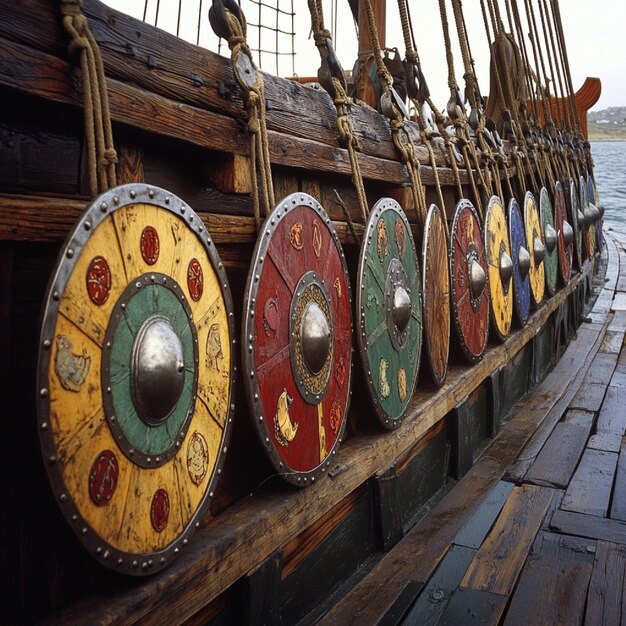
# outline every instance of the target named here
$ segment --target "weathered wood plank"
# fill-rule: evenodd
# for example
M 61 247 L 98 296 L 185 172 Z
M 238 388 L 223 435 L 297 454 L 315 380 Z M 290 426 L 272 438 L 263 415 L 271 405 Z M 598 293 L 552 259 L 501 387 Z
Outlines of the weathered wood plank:
M 571 401 L 570 408 L 575 409 L 581 409 L 595 412 L 599 411 L 606 392 L 607 383 L 583 383 L 574 397 Z
M 453 592 L 458 586 L 466 571 L 468 566 L 476 554 L 475 550 L 462 546 L 452 546 L 429 581 L 428 581 L 413 605 L 407 613 L 403 621 L 403 626 L 411 626 L 435 624 L 448 603 Z
M 584 382 L 586 383 L 607 384 L 611 377 L 616 366 L 618 357 L 617 354 L 608 354 L 600 352 L 595 357 L 590 364 L 588 372 Z
M 590 432 L 591 424 L 587 427 L 576 426 L 568 423 L 558 423 L 534 462 L 524 476 L 524 480 L 531 483 L 559 487 L 563 488 L 567 486 L 579 460 Z
M 454 626 L 476 624 L 483 626 L 491 625 L 496 626 L 499 622 L 508 601 L 507 597 L 485 592 L 470 589 L 458 588 L 453 594 L 445 610 L 437 622 L 437 626 Z
M 616 453 L 620 451 L 622 441 L 622 437 L 614 433 L 604 432 L 599 432 L 590 438 L 586 448 Z
M 617 462 L 617 454 L 598 450 L 587 449 L 584 453 L 577 469 L 566 491 L 561 507 L 564 510 L 599 516 L 605 516 L 608 509 L 613 481 Z
M 597 547 L 597 541 L 592 539 L 563 535 L 545 531 L 539 532 L 529 555 L 534 556 L 541 555 L 555 558 L 559 560 L 573 560 L 593 564 Z
M 626 388 L 609 386 L 606 391 L 606 395 L 599 414 L 596 428 L 598 432 L 608 432 L 617 434 L 623 436 L 626 431 Z
M 587 596 L 587 605 L 585 615 L 585 624 L 591 626 L 598 624 L 618 624 L 623 623 L 624 579 L 626 568 L 626 546 L 615 544 L 608 541 L 598 541 L 598 547 L 597 552 Z
M 604 353 L 615 354 L 619 354 L 624 342 L 624 332 L 618 331 L 608 331 L 603 342 L 600 352 Z
M 503 595 L 510 595 L 543 518 L 548 509 L 554 492 L 549 488 L 525 485 L 513 490 L 491 532 L 475 556 L 462 582 L 462 586 Z
M 425 585 L 419 582 L 411 581 L 405 587 L 392 606 L 382 618 L 377 626 L 398 626 L 409 609 Z
M 613 489 L 612 502 L 610 514 L 610 518 L 626 521 L 626 440 L 623 440 L 621 446 L 617 467 Z
M 572 409 L 567 411 L 563 418 L 563 423 L 564 423 L 591 429 L 595 420 L 595 413 L 593 412 L 580 409 Z
M 550 528 L 555 531 L 560 533 L 609 541 L 621 544 L 626 546 L 626 523 L 621 521 L 603 517 L 568 511 L 560 509 L 555 512 L 550 523 Z
M 521 574 L 518 586 L 513 596 L 504 621 L 504 626 L 525 626 L 531 622 L 537 624 L 555 624 L 570 625 L 580 623 L 585 605 L 585 598 L 592 570 L 592 564 L 543 556 L 531 556 Z
M 511 482 L 499 481 L 484 499 L 478 509 L 464 527 L 457 535 L 454 540 L 454 544 L 464 546 L 471 548 L 478 549 L 487 535 L 514 487 Z

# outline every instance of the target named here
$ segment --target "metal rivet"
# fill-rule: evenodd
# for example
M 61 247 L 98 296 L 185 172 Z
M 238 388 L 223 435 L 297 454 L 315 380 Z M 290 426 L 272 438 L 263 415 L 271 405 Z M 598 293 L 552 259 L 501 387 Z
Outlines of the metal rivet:
M 90 230 L 92 225 L 91 226 L 91 222 L 87 221 L 84 224 L 85 231 L 86 230 Z
M 74 255 L 74 250 L 71 248 L 67 250 L 66 255 L 68 258 L 72 258 Z
M 47 388 L 42 388 L 40 391 L 40 397 L 46 397 L 48 395 L 48 391 Z
M 64 503 L 67 501 L 67 495 L 64 493 L 60 495 L 60 500 L 63 504 Z
M 114 196 L 113 198 L 113 202 L 117 205 L 119 204 L 120 200 L 118 196 Z
M 46 431 L 48 428 L 48 424 L 47 422 L 43 422 L 41 425 L 41 429 L 44 431 Z
M 151 188 L 148 193 L 148 194 L 150 198 L 154 198 L 154 194 L 155 195 L 153 190 Z

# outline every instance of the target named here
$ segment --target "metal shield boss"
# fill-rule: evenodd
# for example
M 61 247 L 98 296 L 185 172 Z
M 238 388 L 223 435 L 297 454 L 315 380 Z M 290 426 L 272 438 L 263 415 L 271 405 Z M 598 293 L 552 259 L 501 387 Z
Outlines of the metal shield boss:
M 519 322 L 525 326 L 530 313 L 530 283 L 529 274 L 531 258 L 526 239 L 524 225 L 517 201 L 512 197 L 509 202 L 509 231 L 513 264 L 513 285 L 515 308 Z
M 557 233 L 558 267 L 564 285 L 569 283 L 571 273 L 574 242 L 574 233 L 573 228 L 569 221 L 567 211 L 565 193 L 561 182 L 556 182 L 554 196 L 555 226 Z
M 544 235 L 545 254 L 544 261 L 544 267 L 546 282 L 546 287 L 550 296 L 555 293 L 557 284 L 559 244 L 558 239 L 558 233 L 553 215 L 552 204 L 547 189 L 542 187 L 540 193 L 539 202 L 541 224 Z
M 513 304 L 514 292 L 512 283 L 513 277 L 513 265 L 505 212 L 502 201 L 496 196 L 492 196 L 489 201 L 485 217 L 485 248 L 487 261 L 489 269 L 489 283 L 491 302 L 491 317 L 492 325 L 499 339 L 503 342 L 510 333 L 513 313 Z
M 450 343 L 450 282 L 448 262 L 448 245 L 443 214 L 437 205 L 432 204 L 428 211 L 425 224 L 422 245 L 423 322 L 426 353 L 433 382 L 438 386 L 442 385 L 447 374 Z
M 544 262 L 546 251 L 537 204 L 534 195 L 530 192 L 526 192 L 524 199 L 524 220 L 526 240 L 530 257 L 529 278 L 532 298 L 534 303 L 538 306 L 543 301 L 545 289 L 545 275 Z
M 588 193 L 587 181 L 583 176 L 579 176 L 579 199 L 584 218 L 583 231 L 583 253 L 586 259 L 591 258 L 595 251 L 595 238 L 596 240 L 595 226 L 597 211 Z
M 260 231 L 250 269 L 244 298 L 242 352 L 245 369 L 243 376 L 252 418 L 264 449 L 277 472 L 291 484 L 302 486 L 310 484 L 327 469 L 343 438 L 350 396 L 352 343 L 351 291 L 344 257 L 337 235 L 327 214 L 315 199 L 303 192 L 288 196 L 278 203 L 266 219 Z
M 452 287 L 452 317 L 463 353 L 470 363 L 476 363 L 482 358 L 488 338 L 490 311 L 490 296 L 488 267 L 480 224 L 477 213 L 472 203 L 466 199 L 462 199 L 457 204 L 450 232 L 449 264 Z
M 419 266 L 413 238 L 406 216 L 397 201 L 383 197 L 374 206 L 368 217 L 360 253 L 357 281 L 357 335 L 361 361 L 377 417 L 383 426 L 389 429 L 397 427 L 402 421 L 406 408 L 412 397 L 418 374 L 422 337 L 422 319 Z
M 583 239 L 584 215 L 581 209 L 578 189 L 578 185 L 571 177 L 566 183 L 566 188 L 570 191 L 566 195 L 566 199 L 568 203 L 569 215 L 569 221 L 572 225 L 574 233 L 574 251 L 577 265 L 581 270 L 584 264 Z
M 83 214 L 65 244 L 48 288 L 41 334 L 38 373 L 38 427 L 45 463 L 56 499 L 69 524 L 90 553 L 105 566 L 127 574 L 144 575 L 163 569 L 184 546 L 210 502 L 227 448 L 234 409 L 234 327 L 231 296 L 226 274 L 210 237 L 197 214 L 178 197 L 154 186 L 134 184 L 117 187 L 99 197 Z

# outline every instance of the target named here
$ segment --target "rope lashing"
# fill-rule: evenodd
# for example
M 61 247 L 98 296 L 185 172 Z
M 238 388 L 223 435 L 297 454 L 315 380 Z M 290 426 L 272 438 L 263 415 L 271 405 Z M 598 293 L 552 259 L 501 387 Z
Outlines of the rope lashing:
M 70 36 L 69 53 L 73 56 L 78 57 L 82 74 L 84 107 L 85 139 L 87 153 L 89 186 L 90 194 L 94 197 L 116 185 L 116 172 L 117 154 L 114 147 L 105 75 L 99 47 L 91 32 L 87 21 L 81 10 L 83 0 L 61 0 L 61 10 L 63 27 Z

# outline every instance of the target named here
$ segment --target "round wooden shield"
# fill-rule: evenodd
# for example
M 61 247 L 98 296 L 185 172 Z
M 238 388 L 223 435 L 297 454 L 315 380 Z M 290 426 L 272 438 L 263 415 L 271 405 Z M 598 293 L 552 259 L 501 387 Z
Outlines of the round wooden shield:
M 244 296 L 242 353 L 245 370 L 243 376 L 252 417 L 263 446 L 277 472 L 287 481 L 298 486 L 308 485 L 327 469 L 343 438 L 350 396 L 352 347 L 351 291 L 344 257 L 337 235 L 327 214 L 315 199 L 304 193 L 296 193 L 284 198 L 267 217 L 259 234 Z
M 466 199 L 462 199 L 457 204 L 450 233 L 451 241 L 449 252 L 450 272 L 452 280 L 452 312 L 455 326 L 462 350 L 469 362 L 475 363 L 481 360 L 487 343 L 489 326 L 489 283 L 488 268 L 481 229 L 477 213 L 472 203 Z
M 567 211 L 565 193 L 561 182 L 556 181 L 554 197 L 555 221 L 555 227 L 557 231 L 558 267 L 564 285 L 569 283 L 571 273 L 574 242 L 573 239 L 573 228 L 569 221 Z
M 489 201 L 485 217 L 485 243 L 486 255 L 489 268 L 489 282 L 491 302 L 491 316 L 492 326 L 498 338 L 503 342 L 510 333 L 513 313 L 513 294 L 512 279 L 513 267 L 505 212 L 502 202 L 499 197 L 493 195 Z
M 450 342 L 450 282 L 448 264 L 448 247 L 443 214 L 437 205 L 432 204 L 427 213 L 422 244 L 422 267 L 424 336 L 427 356 L 432 379 L 437 386 L 442 386 L 447 373 Z
M 583 252 L 586 259 L 590 259 L 593 255 L 595 251 L 595 242 L 596 236 L 595 227 L 595 223 L 587 223 L 586 218 L 583 228 Z M 588 193 L 588 188 L 586 179 L 581 175 L 579 178 L 579 196 L 581 208 L 584 215 L 587 215 L 589 211 L 589 204 L 590 200 Z
M 589 174 L 587 178 L 588 194 L 589 201 L 594 203 L 596 207 L 599 205 L 599 200 L 596 186 L 592 176 Z M 603 246 L 602 218 L 600 217 L 595 223 L 595 237 L 596 235 L 595 248 L 597 251 L 601 251 Z
M 549 194 L 546 188 L 542 187 L 540 193 L 540 214 L 542 229 L 544 236 L 545 253 L 544 266 L 546 281 L 546 287 L 550 295 L 554 295 L 557 286 L 558 260 L 558 235 L 555 223 Z
M 196 213 L 176 196 L 156 187 L 134 184 L 115 188 L 99 197 L 83 215 L 66 242 L 48 288 L 41 334 L 38 373 L 38 427 L 45 464 L 58 504 L 75 533 L 95 558 L 107 567 L 127 574 L 144 575 L 163 569 L 185 545 L 209 503 L 227 450 L 234 406 L 234 326 L 231 297 L 226 274 L 211 239 Z
M 530 311 L 530 281 L 529 277 L 530 261 L 530 255 L 526 241 L 524 225 L 517 201 L 511 197 L 508 208 L 509 216 L 509 231 L 513 264 L 513 287 L 515 298 L 515 308 L 519 322 L 524 326 L 527 322 Z
M 417 378 L 421 348 L 422 320 L 419 265 L 413 237 L 406 217 L 398 202 L 389 198 L 382 198 L 374 205 L 366 223 L 357 276 L 357 336 L 361 361 L 376 414 L 382 425 L 391 430 L 401 423 L 407 406 L 412 397 Z
M 545 247 L 538 208 L 534 196 L 531 192 L 526 192 L 524 200 L 524 219 L 526 239 L 530 256 L 530 263 L 529 276 L 532 299 L 537 306 L 543 301 L 545 286 L 545 272 L 544 267 Z
M 568 182 L 569 190 L 569 202 L 568 206 L 569 210 L 569 221 L 573 228 L 574 232 L 574 248 L 576 260 L 578 266 L 581 270 L 585 260 L 583 254 L 583 227 L 584 217 L 581 209 L 577 185 L 574 180 L 570 178 Z

